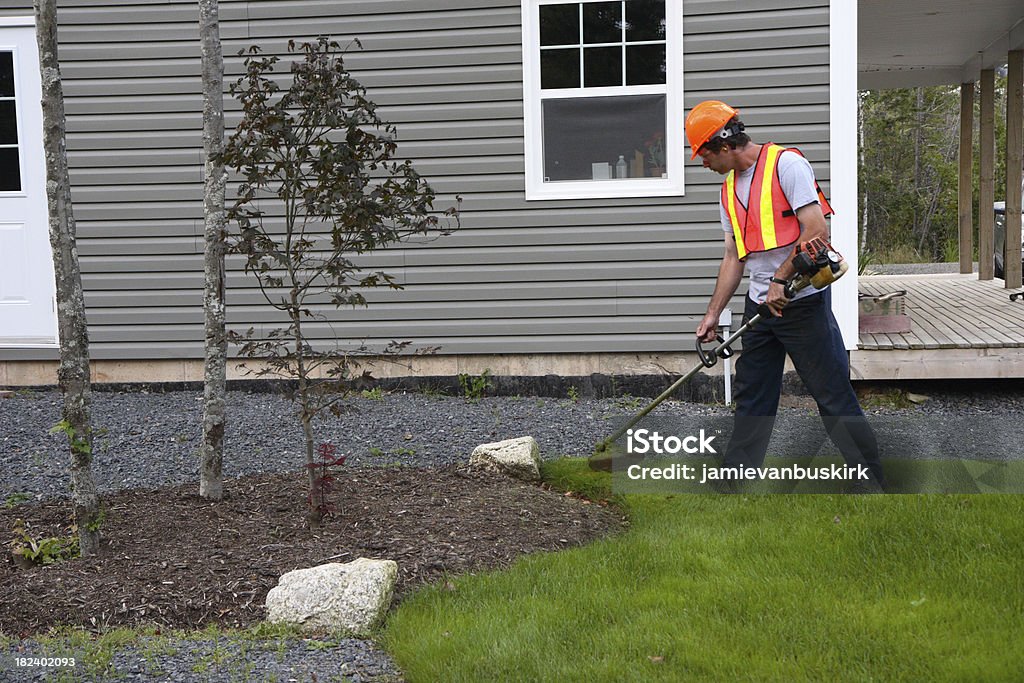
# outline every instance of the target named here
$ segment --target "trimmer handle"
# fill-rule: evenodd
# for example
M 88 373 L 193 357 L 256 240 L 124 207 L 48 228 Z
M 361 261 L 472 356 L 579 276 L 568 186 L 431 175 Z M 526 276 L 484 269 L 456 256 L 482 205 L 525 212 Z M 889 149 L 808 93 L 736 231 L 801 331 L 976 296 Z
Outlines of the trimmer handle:
M 719 357 L 723 358 L 729 358 L 733 356 L 734 352 L 729 346 L 723 346 L 725 339 L 720 335 L 716 334 L 715 339 L 719 346 L 710 350 L 705 350 L 699 337 L 696 341 L 696 350 L 703 366 L 707 368 L 711 368 L 716 364 Z

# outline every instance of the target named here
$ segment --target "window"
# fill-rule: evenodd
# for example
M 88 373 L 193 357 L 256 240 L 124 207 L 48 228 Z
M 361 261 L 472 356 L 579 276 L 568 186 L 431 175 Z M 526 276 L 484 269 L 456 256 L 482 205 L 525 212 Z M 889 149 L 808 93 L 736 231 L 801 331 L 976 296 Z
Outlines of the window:
M 0 51 L 0 192 L 22 190 L 19 157 L 17 111 L 15 98 L 14 56 L 11 51 Z
M 683 191 L 682 33 L 682 0 L 623 0 L 584 2 L 577 0 L 523 0 L 523 30 L 526 190 L 527 200 L 681 195 Z

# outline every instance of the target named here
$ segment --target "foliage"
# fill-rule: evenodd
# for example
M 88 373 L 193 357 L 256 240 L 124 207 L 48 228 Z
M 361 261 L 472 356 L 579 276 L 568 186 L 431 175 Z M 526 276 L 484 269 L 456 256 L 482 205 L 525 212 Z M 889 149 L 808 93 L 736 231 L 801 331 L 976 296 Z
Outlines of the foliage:
M 858 275 L 868 274 L 872 271 L 872 267 L 876 261 L 876 255 L 869 249 L 865 249 L 859 254 L 858 263 Z
M 860 93 L 861 157 L 859 172 L 862 251 L 871 250 L 876 262 L 958 260 L 958 162 L 960 86 L 937 86 L 923 88 L 864 91 Z M 996 76 L 995 129 L 996 151 L 1004 148 L 1006 139 L 1005 108 L 1006 78 Z M 975 124 L 973 186 L 975 211 L 991 211 L 992 207 L 977 207 L 979 138 Z M 1005 185 L 1005 157 L 997 152 L 995 174 L 997 199 Z M 980 114 L 976 109 L 974 122 L 979 120 Z
M 383 389 L 380 387 L 375 387 L 368 390 L 363 390 L 361 393 L 362 397 L 366 399 L 375 401 L 379 401 L 383 400 Z
M 27 501 L 31 500 L 32 496 L 29 494 L 21 492 L 16 492 L 7 496 L 4 503 L 5 509 L 10 509 Z
M 19 518 L 15 521 L 12 531 L 15 538 L 10 543 L 12 554 L 20 557 L 35 565 L 51 565 L 61 560 L 74 558 L 79 556 L 79 544 L 76 527 L 72 526 L 69 536 L 40 538 L 36 539 L 29 532 L 23 520 Z
M 861 172 L 862 209 L 867 212 L 867 238 L 871 249 L 881 254 L 898 247 L 909 247 L 927 256 L 929 261 L 943 252 L 941 246 L 952 230 L 955 235 L 957 193 L 956 162 L 959 116 L 959 90 L 949 87 L 908 89 L 861 92 L 864 143 Z
M 485 368 L 480 376 L 474 376 L 467 374 L 459 373 L 458 379 L 463 395 L 470 400 L 478 400 L 484 396 L 487 390 L 494 388 L 490 380 L 491 372 L 489 368 Z
M 347 455 L 336 455 L 337 447 L 329 443 L 320 443 L 316 450 L 319 459 L 316 463 L 306 465 L 314 474 L 313 486 L 309 495 L 309 507 L 314 508 L 320 519 L 336 511 L 336 506 L 328 500 L 328 494 L 335 490 L 335 486 L 337 479 L 335 468 L 340 468 L 346 461 Z
M 281 316 L 281 326 L 230 334 L 242 356 L 263 361 L 258 367 L 246 369 L 254 375 L 295 378 L 298 388 L 289 395 L 297 401 L 306 439 L 306 465 L 314 465 L 312 419 L 325 408 L 335 411 L 354 384 L 371 378 L 361 367 L 366 357 L 392 358 L 409 344 L 393 341 L 379 349 L 350 338 L 342 342 L 324 312 L 332 308 L 366 306 L 363 291 L 377 287 L 402 289 L 391 275 L 381 270 L 369 271 L 358 256 L 413 237 L 443 233 L 440 217 L 433 212 L 434 192 L 408 161 L 393 160 L 397 150 L 395 127 L 382 121 L 363 87 L 344 66 L 344 51 L 337 42 L 321 36 L 315 43 L 288 44 L 288 52 L 297 58 L 290 66 L 290 82 L 283 90 L 275 70 L 280 58 L 261 55 L 259 47 L 250 47 L 244 59 L 245 72 L 229 89 L 242 106 L 242 118 L 222 154 L 225 166 L 241 176 L 236 199 L 227 216 L 240 228 L 230 250 L 244 257 L 246 271 L 254 276 L 265 299 Z M 310 468 L 311 524 L 318 523 L 314 480 Z M 457 221 L 455 207 L 443 214 Z
M 575 385 L 571 385 L 567 391 L 567 395 L 568 399 L 574 403 L 578 402 L 580 397 L 578 388 Z
M 640 409 L 644 404 L 644 399 L 632 395 L 627 393 L 615 399 L 614 404 L 620 408 L 627 411 L 635 411 Z
M 87 455 L 92 453 L 92 447 L 87 438 L 83 438 L 77 435 L 73 426 L 66 420 L 61 420 L 52 427 L 49 432 L 50 434 L 63 433 L 67 438 L 72 449 L 72 451 L 82 453 Z

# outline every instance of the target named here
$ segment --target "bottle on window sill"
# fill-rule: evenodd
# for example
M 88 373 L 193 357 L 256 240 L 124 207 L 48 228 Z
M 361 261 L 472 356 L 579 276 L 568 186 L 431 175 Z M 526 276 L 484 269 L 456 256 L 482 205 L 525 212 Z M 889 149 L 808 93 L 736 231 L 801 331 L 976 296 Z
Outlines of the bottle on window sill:
M 619 156 L 615 166 L 615 178 L 628 178 L 628 167 L 623 154 Z

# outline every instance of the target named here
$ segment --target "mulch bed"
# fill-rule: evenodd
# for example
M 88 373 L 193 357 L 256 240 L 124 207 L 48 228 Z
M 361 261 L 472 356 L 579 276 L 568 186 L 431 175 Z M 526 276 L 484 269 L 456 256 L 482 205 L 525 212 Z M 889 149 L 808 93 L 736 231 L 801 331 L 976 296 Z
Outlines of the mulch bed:
M 338 509 L 316 530 L 304 525 L 304 474 L 257 476 L 225 482 L 225 499 L 217 504 L 199 498 L 196 485 L 148 491 L 130 491 L 104 496 L 103 551 L 98 559 L 66 561 L 45 567 L 18 568 L 4 546 L 5 560 L 0 563 L 0 632 L 24 637 L 61 623 L 98 629 L 106 626 L 156 624 L 186 630 L 213 624 L 243 628 L 263 619 L 265 596 L 284 572 L 330 561 L 345 562 L 361 557 L 394 559 L 399 565 L 398 598 L 412 589 L 445 576 L 501 567 L 523 554 L 574 547 L 623 528 L 622 514 L 611 508 L 494 475 L 484 475 L 460 466 L 437 469 L 400 468 L 363 470 L 344 474 L 329 499 Z M 66 534 L 71 512 L 67 501 L 56 500 L 0 510 L 5 545 L 17 518 L 24 519 L 33 538 Z

